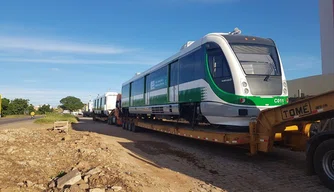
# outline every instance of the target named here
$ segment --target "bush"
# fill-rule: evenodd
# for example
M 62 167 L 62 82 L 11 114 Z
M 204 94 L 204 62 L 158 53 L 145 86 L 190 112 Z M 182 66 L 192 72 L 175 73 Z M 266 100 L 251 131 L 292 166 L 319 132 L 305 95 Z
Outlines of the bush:
M 76 123 L 78 122 L 78 118 L 73 115 L 69 114 L 50 113 L 47 113 L 45 117 L 38 119 L 35 120 L 35 123 L 44 124 L 52 124 L 56 121 L 69 121 L 69 123 Z

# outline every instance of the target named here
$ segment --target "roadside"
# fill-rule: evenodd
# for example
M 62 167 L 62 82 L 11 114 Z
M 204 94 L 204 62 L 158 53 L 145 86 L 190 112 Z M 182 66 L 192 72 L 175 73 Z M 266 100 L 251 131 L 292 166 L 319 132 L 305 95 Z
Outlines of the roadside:
M 127 162 L 128 165 L 134 166 L 134 170 L 140 170 L 139 173 L 146 173 L 151 176 L 150 180 L 159 184 L 164 183 L 166 190 L 177 191 L 184 191 L 177 188 L 177 186 L 183 186 L 185 191 L 193 190 L 206 191 L 220 189 L 228 191 L 326 191 L 330 191 L 324 187 L 317 176 L 305 176 L 305 157 L 303 152 L 293 152 L 286 149 L 275 148 L 275 152 L 268 154 L 260 154 L 254 157 L 249 157 L 246 150 L 219 144 L 202 141 L 146 130 L 136 133 L 123 130 L 121 127 L 112 126 L 102 123 L 93 121 L 88 118 L 82 118 L 80 124 L 74 126 L 75 130 L 90 131 L 101 134 L 104 142 L 118 146 L 118 148 L 127 154 L 119 155 L 122 162 Z
M 36 124 L 30 121 L 14 123 L 0 126 L 0 186 L 0 191 L 63 191 L 68 187 L 67 191 L 88 191 L 88 189 L 98 189 L 102 191 L 143 191 L 154 192 L 159 191 L 174 192 L 239 191 L 328 191 L 320 182 L 316 176 L 310 177 L 304 175 L 303 168 L 303 153 L 295 153 L 280 149 L 270 155 L 261 155 L 252 158 L 245 155 L 245 151 L 234 148 L 184 138 L 152 131 L 145 131 L 138 133 L 129 132 L 117 127 L 93 121 L 89 118 L 81 118 L 79 122 L 73 125 L 73 129 L 68 134 L 49 129 L 52 125 Z
M 8 116 L 1 117 L 1 119 L 5 119 L 16 118 L 25 118 L 30 116 L 28 115 L 6 115 Z
M 9 123 L 23 122 L 28 121 L 32 122 L 37 119 L 44 117 L 42 116 L 35 116 L 34 120 L 33 118 L 32 120 L 30 116 L 24 116 L 26 117 L 10 118 L 0 118 L 0 125 L 11 124 Z M 1 126 L 0 128 L 1 130 Z
M 64 191 L 61 189 L 68 188 L 67 184 L 77 183 L 71 187 L 71 190 L 83 191 L 90 188 L 104 189 L 108 187 L 114 191 L 134 191 L 121 177 L 126 177 L 126 173 L 120 171 L 116 162 L 109 157 L 117 156 L 108 146 L 100 142 L 97 133 L 79 132 L 71 130 L 68 134 L 59 132 L 55 130 L 49 130 L 53 125 L 39 125 L 32 122 L 24 122 L 24 124 L 20 123 L 14 123 L 6 125 L 6 129 L 0 131 L 0 141 L 2 144 L 0 148 L 0 191 Z M 69 174 L 59 179 L 55 176 L 62 176 L 67 173 Z

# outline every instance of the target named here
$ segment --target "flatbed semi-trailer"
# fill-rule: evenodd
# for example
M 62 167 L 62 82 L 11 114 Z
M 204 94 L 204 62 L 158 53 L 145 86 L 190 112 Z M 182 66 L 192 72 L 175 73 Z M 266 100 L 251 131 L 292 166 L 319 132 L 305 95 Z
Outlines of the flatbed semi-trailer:
M 249 132 L 234 132 L 213 128 L 209 125 L 200 125 L 196 127 L 192 127 L 187 124 L 170 121 L 165 121 L 125 117 L 121 117 L 121 122 L 123 129 L 130 130 L 136 132 L 139 128 L 143 128 L 186 137 L 231 145 L 248 146 L 250 154 L 254 155 L 260 152 L 269 152 L 273 151 L 275 141 L 280 134 L 281 145 L 290 147 L 292 149 L 306 152 L 307 170 L 310 175 L 317 174 L 327 188 L 334 190 L 334 90 L 332 91 L 301 100 L 278 107 L 264 110 L 255 118 L 250 121 L 249 126 Z M 292 126 L 297 126 L 296 130 L 286 130 Z

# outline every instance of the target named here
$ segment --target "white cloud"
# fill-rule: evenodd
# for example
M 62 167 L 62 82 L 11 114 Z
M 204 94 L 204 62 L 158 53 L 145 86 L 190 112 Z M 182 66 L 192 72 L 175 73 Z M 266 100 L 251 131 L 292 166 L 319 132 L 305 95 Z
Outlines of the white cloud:
M 64 41 L 52 39 L 48 39 L 28 37 L 16 37 L 10 36 L 0 35 L 0 50 L 8 51 L 9 50 L 20 51 L 55 52 L 69 53 L 92 54 L 119 54 L 136 50 L 134 49 L 128 49 L 118 48 L 111 46 L 104 45 L 88 44 Z
M 59 105 L 59 101 L 63 98 L 70 95 L 73 96 L 80 98 L 83 102 L 89 101 L 88 100 L 91 93 L 84 91 L 60 90 L 44 89 L 31 89 L 22 87 L 18 87 L 0 86 L 2 97 L 8 98 L 11 99 L 20 98 L 29 99 L 31 104 L 36 105 L 49 104 L 53 106 L 55 106 Z
M 97 64 L 95 65 L 104 64 L 118 64 L 122 65 L 127 64 L 138 64 L 151 65 L 159 63 L 161 60 L 135 60 L 120 60 L 116 61 L 108 60 L 92 60 L 72 59 L 40 59 L 38 58 L 34 59 L 26 58 L 0 58 L 0 62 L 6 62 L 25 63 L 36 63 L 55 64 Z M 55 69 L 57 68 L 52 68 Z

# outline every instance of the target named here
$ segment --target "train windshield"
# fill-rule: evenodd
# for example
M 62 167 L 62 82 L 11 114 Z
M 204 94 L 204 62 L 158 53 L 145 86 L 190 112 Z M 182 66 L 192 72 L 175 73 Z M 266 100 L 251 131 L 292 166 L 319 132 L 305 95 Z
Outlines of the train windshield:
M 231 46 L 237 57 L 246 75 L 261 75 L 280 76 L 281 74 L 279 61 L 275 46 L 262 45 L 254 44 L 231 44 Z

